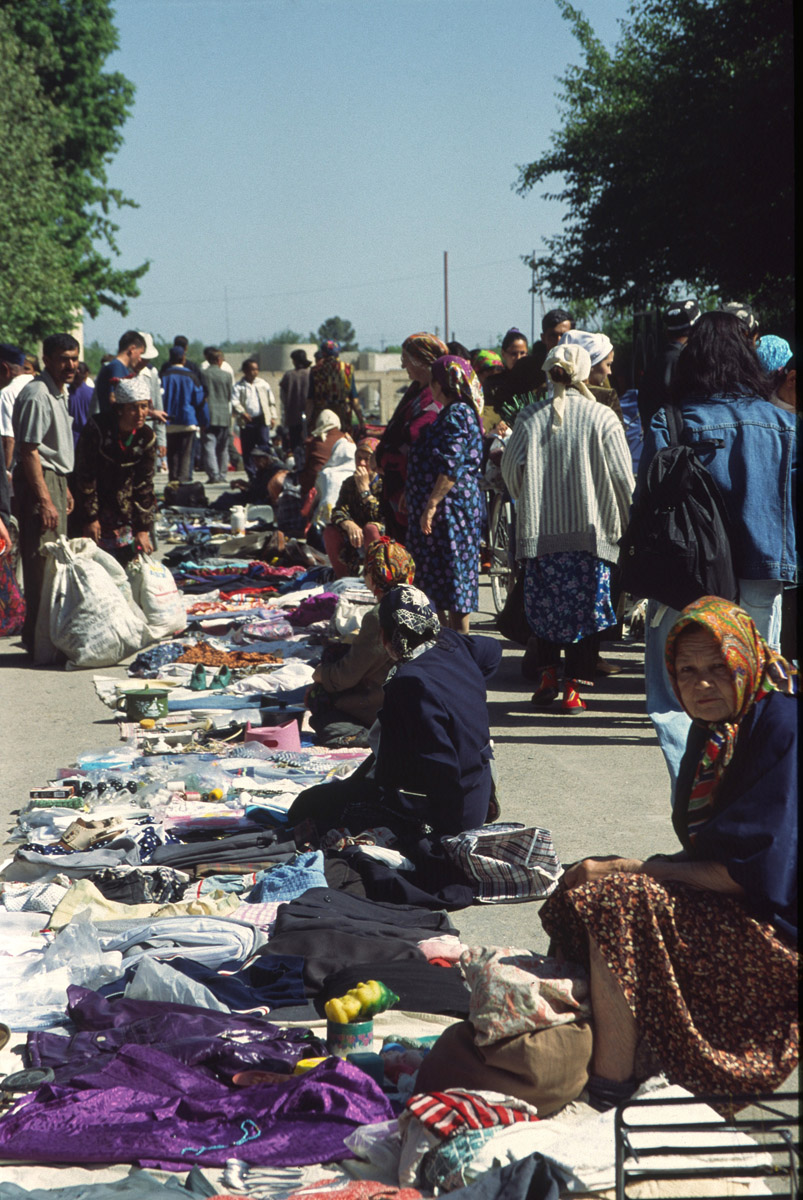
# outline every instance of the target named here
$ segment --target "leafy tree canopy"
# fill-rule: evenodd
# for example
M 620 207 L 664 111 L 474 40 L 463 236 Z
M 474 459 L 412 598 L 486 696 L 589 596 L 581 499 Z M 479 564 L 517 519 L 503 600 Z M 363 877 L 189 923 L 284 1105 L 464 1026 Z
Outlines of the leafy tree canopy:
M 563 189 L 544 194 L 565 204 L 564 232 L 547 241 L 547 254 L 536 256 L 537 286 L 555 297 L 583 296 L 619 308 L 664 301 L 674 288 L 713 291 L 722 299 L 754 302 L 763 316 L 791 311 L 793 299 L 793 250 L 792 3 L 784 0 L 633 0 L 614 52 L 607 52 L 588 21 L 566 0 L 556 0 L 580 45 L 584 62 L 561 76 L 562 120 L 548 152 L 520 169 L 516 188 L 522 195 L 556 175 L 564 179 Z
M 332 340 L 338 342 L 342 350 L 351 351 L 358 349 L 355 331 L 351 323 L 336 315 L 325 320 L 319 327 L 317 333 L 310 333 L 310 341 L 322 342 L 326 340 Z
M 271 345 L 280 344 L 299 344 L 306 343 L 308 339 L 304 335 L 293 330 L 288 327 L 273 334 L 261 344 Z
M 83 306 L 93 318 L 105 305 L 125 315 L 128 299 L 139 294 L 137 282 L 149 265 L 124 270 L 113 265 L 118 227 L 110 217 L 114 209 L 134 204 L 108 183 L 107 166 L 122 143 L 122 128 L 133 107 L 134 87 L 120 72 L 104 72 L 102 65 L 119 44 L 109 0 L 0 0 L 0 14 L 4 20 L 3 56 L 15 42 L 23 44 L 47 105 L 39 120 L 40 155 L 27 160 L 26 169 L 54 180 L 59 195 L 50 229 L 56 255 L 67 266 L 66 300 Z M 27 217 L 34 226 L 41 216 L 32 210 Z M 11 129 L 19 136 L 21 123 L 17 118 Z

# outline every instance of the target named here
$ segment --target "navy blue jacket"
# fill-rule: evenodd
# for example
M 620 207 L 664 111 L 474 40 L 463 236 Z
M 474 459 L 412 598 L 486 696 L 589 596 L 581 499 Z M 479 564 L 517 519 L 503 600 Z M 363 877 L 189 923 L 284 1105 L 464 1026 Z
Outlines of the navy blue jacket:
M 771 922 L 790 937 L 797 939 L 798 812 L 797 799 L 797 698 L 773 692 L 754 706 L 741 722 L 733 756 L 722 777 L 717 794 L 714 815 L 699 829 L 692 849 L 685 837 L 685 815 L 693 778 L 708 734 L 705 726 L 696 722 L 691 726 L 687 748 L 680 766 L 672 821 L 685 849 L 698 861 L 715 861 L 727 867 L 729 874 L 745 890 L 745 904 L 757 918 Z
M 501 659 L 501 645 L 495 639 L 465 635 L 442 629 L 435 646 L 409 662 L 401 663 L 385 686 L 384 704 L 379 714 L 381 733 L 374 775 L 377 782 L 389 790 L 398 788 L 425 796 L 425 800 L 400 800 L 407 811 L 431 825 L 437 834 L 452 834 L 484 824 L 491 792 L 491 751 L 485 680 L 495 672 Z
M 187 426 L 197 425 L 204 428 L 210 421 L 203 391 L 192 372 L 185 367 L 178 365 L 174 365 L 167 368 L 162 376 L 162 383 L 164 395 L 163 404 L 170 425 Z

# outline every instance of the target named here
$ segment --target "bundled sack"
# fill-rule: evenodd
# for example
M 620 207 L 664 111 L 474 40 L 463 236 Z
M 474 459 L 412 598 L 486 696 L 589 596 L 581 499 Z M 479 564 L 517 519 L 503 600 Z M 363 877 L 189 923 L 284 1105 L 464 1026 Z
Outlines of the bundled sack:
M 527 950 L 510 947 L 470 947 L 461 954 L 459 964 L 471 993 L 469 1013 L 477 1045 L 483 1046 L 520 1033 L 569 1023 L 591 1017 L 587 972 L 579 965 L 558 961 Z
M 444 850 L 474 886 L 476 899 L 488 903 L 546 898 L 555 890 L 563 870 L 554 848 L 550 831 L 536 827 L 526 827 L 518 823 L 500 822 L 440 839 Z
M 169 569 L 149 555 L 142 555 L 133 561 L 126 569 L 134 600 L 145 615 L 153 640 L 159 640 L 164 637 L 183 632 L 187 625 L 186 604 Z
M 62 536 L 42 549 L 48 557 L 35 635 L 34 665 L 47 665 L 58 661 L 60 651 L 72 666 L 80 668 L 98 667 L 115 665 L 153 641 L 144 613 L 135 602 L 125 571 L 115 559 L 86 537 L 69 540 Z

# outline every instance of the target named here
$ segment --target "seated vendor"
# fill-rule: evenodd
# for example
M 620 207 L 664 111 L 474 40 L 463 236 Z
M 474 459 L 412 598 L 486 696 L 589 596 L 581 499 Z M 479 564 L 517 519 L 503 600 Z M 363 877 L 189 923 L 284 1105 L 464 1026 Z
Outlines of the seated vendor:
M 324 662 L 315 669 L 313 676 L 314 685 L 308 694 L 307 703 L 311 712 L 310 723 L 321 745 L 355 744 L 355 739 L 366 746 L 365 734 L 375 720 L 383 702 L 383 686 L 392 661 L 382 641 L 377 604 L 364 614 L 356 639 L 337 660 Z M 364 582 L 379 602 L 390 589 L 404 583 L 412 583 L 415 571 L 413 560 L 403 545 L 382 536 L 366 548 Z
M 771 650 L 745 612 L 722 599 L 706 597 L 683 609 L 666 642 L 666 665 L 678 699 L 693 721 L 678 780 L 673 820 L 683 851 L 642 861 L 617 857 L 589 858 L 571 867 L 540 913 L 543 925 L 564 958 L 589 964 L 594 1043 L 589 1098 L 598 1108 L 613 1107 L 633 1092 L 637 1044 L 642 1041 L 668 1079 L 698 1095 L 744 1096 L 778 1089 L 798 1062 L 797 845 L 797 714 L 795 669 Z
M 358 575 L 362 565 L 362 554 L 372 542 L 384 534 L 384 527 L 380 518 L 380 503 L 382 491 L 382 480 L 377 472 L 374 451 L 379 441 L 375 438 L 365 438 L 356 445 L 354 471 L 342 484 L 329 524 L 323 529 L 323 541 L 336 578 Z
M 280 475 L 286 476 L 288 468 L 286 464 L 265 446 L 255 446 L 250 453 L 254 473 L 248 478 L 233 480 L 229 491 L 223 493 L 209 506 L 218 511 L 226 511 L 235 505 L 250 504 L 260 505 L 275 504 L 272 494 L 274 490 L 271 485 L 275 478 Z
M 499 641 L 440 628 L 437 614 L 422 591 L 408 585 L 391 588 L 379 604 L 379 622 L 385 647 L 394 665 L 384 686 L 384 702 L 370 736 L 376 753 L 367 766 L 346 780 L 327 783 L 301 792 L 287 814 L 291 825 L 311 816 L 321 833 L 344 824 L 354 834 L 379 823 L 388 826 L 402 838 L 417 838 L 425 824 L 442 836 L 481 826 L 487 815 L 492 792 L 490 736 L 485 681 L 496 671 L 502 654 Z

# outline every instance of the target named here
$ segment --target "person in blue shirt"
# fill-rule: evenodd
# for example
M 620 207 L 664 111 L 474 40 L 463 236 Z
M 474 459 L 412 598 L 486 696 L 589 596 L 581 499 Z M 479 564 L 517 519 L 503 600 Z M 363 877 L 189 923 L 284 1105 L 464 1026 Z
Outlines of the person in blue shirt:
M 203 390 L 192 371 L 185 366 L 186 353 L 183 347 L 176 345 L 170 349 L 170 364 L 162 375 L 163 405 L 167 418 L 167 452 L 169 481 L 192 482 L 193 449 L 196 434 L 208 424 L 209 418 Z
M 92 412 L 109 413 L 112 405 L 111 394 L 115 381 L 133 376 L 146 346 L 145 340 L 138 331 L 128 330 L 119 338 L 117 356 L 102 366 L 96 375 Z

